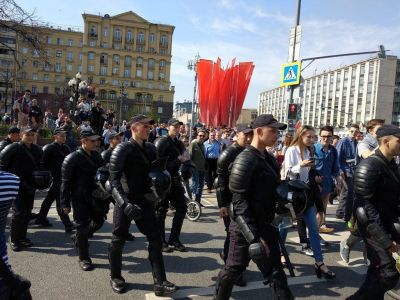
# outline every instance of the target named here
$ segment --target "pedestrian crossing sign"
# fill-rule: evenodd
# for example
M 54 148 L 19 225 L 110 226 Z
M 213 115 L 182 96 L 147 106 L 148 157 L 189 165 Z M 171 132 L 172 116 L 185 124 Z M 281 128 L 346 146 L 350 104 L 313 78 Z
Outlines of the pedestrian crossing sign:
M 281 79 L 280 81 L 282 86 L 298 85 L 300 82 L 300 78 L 301 62 L 293 62 L 291 63 L 283 64 L 282 67 L 281 75 Z

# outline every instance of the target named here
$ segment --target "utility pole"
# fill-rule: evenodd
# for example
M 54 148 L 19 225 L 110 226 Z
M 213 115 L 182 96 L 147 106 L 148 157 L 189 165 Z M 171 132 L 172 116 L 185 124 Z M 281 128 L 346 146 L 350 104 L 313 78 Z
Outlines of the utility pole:
M 291 55 L 290 60 L 290 62 L 294 62 L 296 59 L 296 53 L 297 33 L 298 27 L 300 24 L 300 20 L 301 4 L 301 0 L 297 0 L 296 18 L 295 20 L 294 29 L 294 33 L 293 46 Z M 291 86 L 290 89 L 289 103 L 293 103 L 294 86 Z M 300 50 L 299 48 L 298 51 Z
M 194 60 L 189 60 L 188 62 L 188 66 L 187 66 L 189 70 L 193 70 L 195 71 L 194 84 L 194 90 L 192 104 L 191 119 L 191 123 L 189 135 L 189 140 L 191 143 L 192 139 L 192 129 L 194 126 L 194 121 L 196 105 L 196 100 L 197 80 L 197 64 L 200 58 L 200 55 L 197 53 Z

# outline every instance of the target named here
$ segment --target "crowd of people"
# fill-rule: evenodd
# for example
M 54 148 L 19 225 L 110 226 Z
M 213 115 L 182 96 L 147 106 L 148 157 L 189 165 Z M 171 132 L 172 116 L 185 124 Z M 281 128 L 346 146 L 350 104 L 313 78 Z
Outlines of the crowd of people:
M 112 237 L 108 253 L 110 265 L 110 284 L 115 293 L 124 293 L 126 285 L 122 273 L 122 254 L 125 242 L 136 238 L 128 231 L 133 220 L 139 231 L 146 236 L 156 295 L 163 296 L 176 292 L 177 286 L 167 280 L 162 252 L 187 251 L 181 233 L 187 208 L 186 193 L 201 205 L 203 190 L 217 195 L 218 204 L 227 235 L 220 254 L 225 264 L 217 276 L 214 299 L 229 299 L 234 285 L 246 285 L 244 271 L 251 260 L 256 263 L 276 299 L 293 299 L 284 270 L 290 263 L 284 253 L 288 225 L 276 215 L 295 217 L 302 253 L 314 257 L 315 263 L 313 267 L 318 278 L 334 279 L 336 275 L 324 262 L 323 249 L 330 246 L 319 233 L 330 234 L 335 230 L 326 221 L 327 207 L 337 196 L 338 202 L 336 217 L 347 223 L 351 235 L 340 244 L 340 257 L 349 263 L 351 248 L 359 241 L 364 240 L 366 262 L 369 266 L 365 283 L 350 299 L 382 299 L 385 292 L 396 285 L 399 277 L 392 254 L 400 240 L 399 212 L 397 203 L 400 193 L 400 177 L 396 160 L 400 153 L 400 129 L 379 119 L 369 120 L 364 136 L 357 124 L 352 124 L 347 137 L 339 138 L 331 126 L 323 126 L 317 131 L 311 126 L 303 125 L 294 132 L 285 132 L 287 125 L 280 123 L 271 115 L 260 115 L 250 124 L 239 124 L 234 128 L 190 127 L 173 118 L 164 124 L 157 124 L 149 117 L 137 114 L 127 122 L 115 123 L 115 114 L 109 121 L 100 104 L 95 102 L 92 108 L 82 99 L 75 124 L 60 110 L 53 130 L 54 142 L 43 147 L 36 145 L 35 137 L 40 119 L 30 122 L 22 114 L 17 127 L 10 127 L 8 137 L 0 144 L 0 188 L 11 189 L 10 184 L 18 181 L 1 178 L 19 178 L 19 192 L 5 198 L 4 211 L 8 211 L 12 199 L 12 217 L 10 227 L 10 248 L 16 252 L 27 249 L 34 244 L 27 236 L 29 220 L 34 219 L 36 224 L 48 227 L 53 226 L 46 217 L 51 206 L 55 200 L 58 214 L 77 251 L 79 266 L 85 272 L 95 267 L 90 257 L 89 240 L 102 226 L 113 203 Z M 5 226 L 0 226 L 0 249 L 2 256 L 0 263 L 0 292 L 10 298 L 19 286 L 29 290 L 29 281 L 11 271 L 6 252 Z M 38 214 L 31 213 L 36 190 L 50 188 Z M 297 193 L 290 192 L 284 197 L 275 192 L 281 185 L 301 187 L 301 198 L 292 197 Z M 76 149 L 67 138 L 76 125 L 81 146 Z M 170 232 L 167 239 L 165 224 L 167 212 L 171 207 L 174 211 Z M 26 114 L 26 101 L 31 94 L 27 90 L 22 100 L 19 113 Z M 190 172 L 191 184 L 181 179 L 184 166 Z M 285 205 L 290 202 L 296 207 L 296 217 Z M 0 225 L 4 224 L 7 213 L 0 215 Z M 68 216 L 73 211 L 73 220 Z M 191 129 L 193 140 L 189 139 Z

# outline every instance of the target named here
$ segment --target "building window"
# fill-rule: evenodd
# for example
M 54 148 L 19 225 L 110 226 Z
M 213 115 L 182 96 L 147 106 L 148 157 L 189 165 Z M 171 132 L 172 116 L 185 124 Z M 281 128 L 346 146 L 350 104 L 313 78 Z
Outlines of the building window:
M 22 59 L 21 64 L 23 66 L 25 66 L 27 63 L 27 59 Z
M 150 81 L 147 85 L 148 89 L 152 89 L 153 87 L 153 85 Z
M 106 84 L 106 79 L 102 78 L 100 80 L 100 84 Z
M 88 72 L 94 72 L 94 65 L 88 65 Z
M 82 65 L 78 65 L 78 69 L 77 67 L 78 72 L 82 72 Z
M 146 105 L 145 108 L 145 112 L 148 113 L 150 112 L 151 107 Z
M 88 52 L 88 59 L 90 60 L 94 60 L 95 58 L 95 53 L 93 52 Z
M 147 79 L 150 80 L 154 80 L 154 72 L 152 71 L 148 71 L 147 75 Z
M 73 47 L 73 39 L 68 39 L 68 41 L 67 45 L 71 47 L 72 45 Z
M 91 26 L 90 35 L 92 37 L 97 37 L 96 29 L 97 31 L 97 29 L 95 25 L 93 25 Z
M 100 75 L 105 76 L 107 75 L 107 67 L 105 66 L 101 66 L 100 71 Z
M 165 76 L 166 75 L 162 72 L 159 72 L 159 80 L 164 80 Z
M 121 32 L 119 28 L 117 28 L 116 30 L 115 28 L 114 35 L 114 40 L 117 41 L 121 41 Z
M 32 73 L 32 80 L 38 80 L 38 73 Z
M 113 75 L 115 75 L 119 73 L 119 71 L 118 67 L 113 67 L 112 72 Z
M 103 48 L 108 48 L 108 43 L 107 42 L 103 42 L 102 45 Z
M 162 84 L 160 84 L 159 87 L 160 90 L 164 90 L 164 85 Z
M 112 84 L 112 85 L 117 86 L 119 85 L 119 80 L 117 79 L 113 79 Z
M 67 64 L 66 67 L 67 71 L 72 71 L 72 65 L 71 64 Z
M 23 54 L 27 54 L 28 53 L 28 49 L 26 48 L 22 48 L 22 52 Z
M 163 113 L 163 107 L 158 107 L 157 110 L 158 113 L 161 114 Z
M 84 47 L 83 46 L 83 40 L 80 40 L 79 45 L 80 48 Z
M 160 54 L 162 55 L 166 55 L 167 53 L 166 49 L 162 48 L 160 50 Z
M 61 89 L 59 87 L 55 87 L 55 93 L 56 95 L 60 95 L 61 93 Z M 58 105 L 57 101 L 55 104 Z
M 126 41 L 128 42 L 132 42 L 133 40 L 133 35 L 131 30 L 128 30 L 126 34 Z
M 159 70 L 163 70 L 165 68 L 165 64 L 166 64 L 165 60 L 160 60 L 159 65 Z
M 35 57 L 39 57 L 39 51 L 35 49 L 34 51 L 33 49 L 33 53 L 32 56 Z
M 61 72 L 62 68 L 61 63 L 56 63 L 55 66 L 55 71 L 57 72 Z
M 144 34 L 143 32 L 139 32 L 138 34 L 137 41 L 138 44 L 144 44 Z
M 56 82 L 60 82 L 61 80 L 61 76 L 59 75 L 55 75 L 55 80 Z
M 164 33 L 161 37 L 160 42 L 161 46 L 166 47 L 167 47 L 168 44 L 167 37 Z
M 125 56 L 125 66 L 131 66 L 132 59 L 131 56 Z
M 116 99 L 116 95 L 115 91 L 110 91 L 110 100 L 115 100 Z
M 148 59 L 148 69 L 150 70 L 154 70 L 155 64 L 155 60 L 153 59 Z
M 114 55 L 113 58 L 115 64 L 119 65 L 120 61 L 120 56 L 118 55 Z
M 37 87 L 36 86 L 32 86 L 31 91 L 33 95 L 37 95 Z
M 149 38 L 149 42 L 150 44 L 154 44 L 155 40 L 155 34 L 154 33 L 150 33 Z
M 124 77 L 129 78 L 131 75 L 131 71 L 129 69 L 125 69 L 124 72 Z
M 91 47 L 95 47 L 96 45 L 96 40 L 90 40 L 89 43 L 90 48 Z
M 48 94 L 49 92 L 49 87 L 48 86 L 44 86 L 43 88 L 43 92 L 44 94 Z
M 33 66 L 34 68 L 38 68 L 39 66 L 39 61 L 35 60 L 33 62 Z
M 149 53 L 154 53 L 152 54 L 156 53 L 156 52 L 155 48 L 151 47 L 149 47 Z
M 142 57 L 138 57 L 136 61 L 136 67 L 143 67 L 143 58 Z
M 101 90 L 99 94 L 100 99 L 106 99 L 107 93 L 105 90 Z
M 83 59 L 83 53 L 79 53 L 79 60 L 82 61 Z
M 49 73 L 48 75 L 47 73 L 43 75 L 43 80 L 45 81 L 49 81 Z
M 72 61 L 73 59 L 73 53 L 69 51 L 68 53 L 67 51 L 67 59 L 68 61 Z
M 141 46 L 137 46 L 136 49 L 137 52 L 143 52 L 143 47 Z
M 47 36 L 47 44 L 51 44 L 51 37 L 49 36 Z
M 63 39 L 61 38 L 57 38 L 57 40 L 56 44 L 59 45 L 63 45 Z
M 162 95 L 160 95 L 158 100 L 159 102 L 163 102 L 164 100 L 164 96 Z
M 103 64 L 107 64 L 108 62 L 108 58 L 107 54 L 101 54 L 100 59 L 100 63 Z
M 136 72 L 136 77 L 142 77 L 142 70 L 141 69 L 137 69 Z
M 62 57 L 62 51 L 61 50 L 57 50 L 56 53 L 56 57 Z
M 108 27 L 104 27 L 103 30 L 103 36 L 106 37 L 108 36 Z
M 142 82 L 138 81 L 135 83 L 135 87 L 140 88 L 141 88 L 141 83 Z

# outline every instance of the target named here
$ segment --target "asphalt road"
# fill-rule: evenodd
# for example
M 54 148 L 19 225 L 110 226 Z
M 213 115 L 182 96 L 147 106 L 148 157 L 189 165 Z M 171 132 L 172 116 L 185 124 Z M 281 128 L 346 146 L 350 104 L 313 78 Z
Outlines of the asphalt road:
M 152 292 L 152 279 L 150 265 L 147 259 L 147 243 L 145 237 L 138 232 L 135 225 L 131 225 L 131 231 L 137 237 L 135 241 L 126 243 L 123 256 L 123 276 L 127 283 L 128 291 L 122 295 L 117 295 L 110 289 L 107 250 L 111 236 L 111 212 L 104 226 L 90 242 L 90 252 L 95 268 L 92 272 L 84 272 L 79 268 L 77 256 L 69 237 L 64 231 L 54 208 L 50 210 L 49 219 L 54 226 L 50 228 L 42 228 L 34 225 L 30 226 L 28 237 L 36 244 L 28 250 L 14 253 L 9 249 L 10 261 L 14 270 L 32 281 L 31 293 L 34 299 L 163 299 L 154 296 Z M 204 209 L 201 217 L 196 223 L 185 220 L 181 240 L 187 246 L 189 251 L 185 253 L 175 252 L 164 255 L 168 279 L 181 287 L 172 299 L 210 299 L 217 274 L 222 266 L 222 262 L 219 256 L 225 236 L 223 221 L 219 218 L 215 196 L 205 193 Z M 352 260 L 348 266 L 342 263 L 339 256 L 339 241 L 348 235 L 343 221 L 333 219 L 335 206 L 330 206 L 328 216 L 329 225 L 336 229 L 333 234 L 322 236 L 332 243 L 330 247 L 324 248 L 325 263 L 337 274 L 336 279 L 328 281 L 316 277 L 313 268 L 313 258 L 301 254 L 296 231 L 290 230 L 286 245 L 295 268 L 296 277 L 288 279 L 295 299 L 344 299 L 356 291 L 362 283 L 366 269 L 362 259 L 362 242 L 351 253 Z M 251 262 L 244 275 L 249 284 L 244 288 L 235 288 L 232 299 L 249 299 L 254 300 L 271 298 L 269 286 L 263 286 L 261 274 Z M 34 211 L 39 209 L 43 194 L 37 194 Z M 170 228 L 171 218 L 167 217 L 167 228 Z

